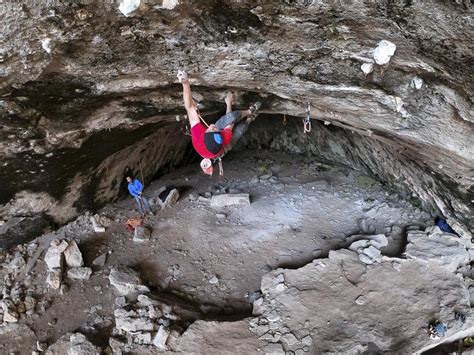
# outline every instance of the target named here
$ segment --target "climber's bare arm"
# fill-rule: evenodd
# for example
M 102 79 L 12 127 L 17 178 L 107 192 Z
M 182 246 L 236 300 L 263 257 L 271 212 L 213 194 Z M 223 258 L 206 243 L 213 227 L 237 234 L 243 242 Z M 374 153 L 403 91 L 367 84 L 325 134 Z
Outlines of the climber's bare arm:
M 192 95 L 190 85 L 186 73 L 179 71 L 178 74 L 178 80 L 182 83 L 183 89 L 183 96 L 185 108 L 186 109 L 191 128 L 192 127 L 200 122 L 200 121 Z

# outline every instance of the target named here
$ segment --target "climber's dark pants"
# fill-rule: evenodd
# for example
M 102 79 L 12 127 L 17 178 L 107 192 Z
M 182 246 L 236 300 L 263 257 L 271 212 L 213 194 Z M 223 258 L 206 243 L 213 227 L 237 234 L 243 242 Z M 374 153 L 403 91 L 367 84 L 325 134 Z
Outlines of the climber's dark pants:
M 232 148 L 248 129 L 249 125 L 246 120 L 242 122 L 242 116 L 240 111 L 233 111 L 228 113 L 220 118 L 215 124 L 215 125 L 219 130 L 223 130 L 226 126 L 234 124 L 234 127 L 232 131 L 232 139 L 229 145 Z

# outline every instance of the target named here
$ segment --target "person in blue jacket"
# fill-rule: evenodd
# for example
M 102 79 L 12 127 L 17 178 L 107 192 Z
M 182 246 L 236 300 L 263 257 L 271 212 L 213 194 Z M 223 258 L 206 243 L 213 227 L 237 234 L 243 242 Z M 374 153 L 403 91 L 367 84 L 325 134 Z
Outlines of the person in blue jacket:
M 140 212 L 143 217 L 147 212 L 152 215 L 154 214 L 151 210 L 150 205 L 147 199 L 142 195 L 143 189 L 143 185 L 138 179 L 133 177 L 129 175 L 125 177 L 128 183 L 128 189 L 131 195 L 136 201 Z

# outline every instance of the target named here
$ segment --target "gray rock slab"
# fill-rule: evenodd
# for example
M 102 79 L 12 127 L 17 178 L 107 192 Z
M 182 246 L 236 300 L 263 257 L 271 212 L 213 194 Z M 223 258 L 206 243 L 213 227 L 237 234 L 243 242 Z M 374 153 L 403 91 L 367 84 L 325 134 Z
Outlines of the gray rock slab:
M 92 274 L 92 270 L 88 267 L 79 267 L 77 268 L 72 268 L 67 271 L 67 274 L 68 278 L 76 280 L 87 280 L 90 278 Z
M 133 240 L 135 242 L 142 243 L 150 240 L 151 236 L 151 231 L 147 228 L 143 226 L 136 226 L 134 231 L 134 235 Z
M 407 238 L 408 242 L 405 253 L 407 258 L 416 260 L 424 264 L 438 265 L 443 267 L 452 272 L 456 270 L 460 266 L 468 264 L 470 260 L 469 253 L 458 237 L 448 233 L 438 234 L 438 233 L 429 235 L 421 231 L 408 232 Z
M 463 279 L 454 273 L 448 272 L 442 264 L 430 264 L 428 268 L 424 263 L 417 260 L 406 260 L 384 257 L 380 262 L 369 265 L 362 265 L 358 259 L 358 254 L 348 250 L 330 251 L 328 259 L 318 259 L 318 263 L 310 263 L 298 269 L 280 269 L 272 271 L 262 277 L 262 289 L 263 296 L 260 306 L 264 312 L 251 324 L 268 324 L 269 329 L 282 333 L 280 341 L 286 351 L 295 351 L 307 347 L 307 351 L 312 354 L 327 353 L 349 353 L 356 349 L 363 349 L 369 341 L 381 352 L 393 352 L 414 353 L 433 341 L 422 331 L 434 314 L 437 319 L 452 319 L 454 311 L 470 312 L 470 296 Z M 284 273 L 285 283 L 289 288 L 286 292 L 277 293 L 270 287 L 263 287 L 268 284 L 281 273 Z M 400 266 L 400 271 L 395 270 L 391 265 L 395 260 Z M 470 327 L 459 322 L 457 328 Z M 295 344 L 295 339 L 285 333 L 290 333 L 299 339 Z M 304 338 L 308 335 L 312 336 L 312 342 Z M 350 334 L 350 336 L 335 336 L 338 334 Z M 303 334 L 304 329 L 311 333 Z M 386 290 L 390 290 L 390 296 L 387 295 Z
M 216 195 L 212 196 L 210 206 L 214 208 L 220 208 L 228 206 L 237 205 L 249 205 L 250 203 L 250 198 L 249 194 L 223 194 L 219 195 Z
M 78 268 L 83 266 L 84 264 L 82 254 L 77 244 L 74 240 L 70 240 L 67 247 L 64 251 L 64 254 L 66 265 L 71 268 Z
M 136 293 L 150 292 L 149 291 L 148 287 L 144 286 L 137 272 L 127 268 L 122 269 L 112 269 L 109 275 L 109 279 L 110 283 L 116 290 L 119 295 L 123 296 L 127 296 Z
M 166 350 L 166 343 L 168 339 L 170 332 L 168 328 L 162 325 L 161 325 L 158 330 L 158 331 L 153 339 L 153 345 L 157 347 L 160 350 Z

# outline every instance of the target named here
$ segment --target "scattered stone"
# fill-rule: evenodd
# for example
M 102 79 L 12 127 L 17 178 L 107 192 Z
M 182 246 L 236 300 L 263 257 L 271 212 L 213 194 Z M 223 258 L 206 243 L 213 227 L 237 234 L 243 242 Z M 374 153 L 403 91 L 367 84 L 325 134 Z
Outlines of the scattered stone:
M 43 49 L 46 53 L 51 54 L 52 52 L 51 38 L 43 38 L 41 41 L 41 45 Z
M 420 90 L 422 88 L 423 84 L 423 79 L 420 78 L 420 77 L 414 76 L 416 77 L 412 78 L 410 85 L 417 90 Z
M 214 276 L 209 279 L 209 283 L 214 285 L 219 283 L 219 279 L 215 276 Z
M 97 257 L 93 260 L 92 265 L 97 267 L 101 268 L 105 265 L 107 256 L 107 253 L 104 253 Z
M 160 350 L 166 350 L 166 342 L 168 339 L 170 333 L 169 329 L 161 325 L 158 330 L 158 331 L 153 340 L 153 345 L 154 345 Z
M 280 283 L 283 283 L 285 281 L 284 276 L 284 275 L 285 274 L 281 273 L 279 274 L 273 278 L 273 281 L 272 279 L 274 285 L 276 285 Z
M 73 268 L 68 270 L 67 273 L 68 278 L 78 280 L 89 280 L 92 274 L 92 270 L 88 267 L 79 267 L 77 268 Z
M 152 321 L 146 316 L 140 316 L 135 310 L 127 311 L 124 309 L 116 309 L 114 312 L 116 329 L 128 332 L 146 331 L 145 332 L 154 330 L 154 325 Z
M 164 200 L 162 200 L 160 196 L 159 201 L 162 209 L 167 208 L 174 204 L 178 201 L 179 197 L 179 192 L 176 188 L 172 188 L 167 194 Z M 166 193 L 166 189 L 165 192 L 163 193 Z
M 59 289 L 60 295 L 65 295 L 69 289 L 69 287 L 67 285 L 63 284 L 60 287 L 60 291 Z
M 136 226 L 134 231 L 134 235 L 133 240 L 135 242 L 141 243 L 144 242 L 149 241 L 151 237 L 151 233 L 149 229 L 143 226 Z
M 391 42 L 386 40 L 381 40 L 378 44 L 374 52 L 373 57 L 375 61 L 378 65 L 384 65 L 388 63 L 394 54 L 396 50 L 396 45 Z
M 99 233 L 104 233 L 106 231 L 105 227 L 101 226 L 96 220 L 97 219 L 93 216 L 91 216 L 90 219 L 91 222 L 93 227 L 94 232 Z
M 78 247 L 76 242 L 74 240 L 70 240 L 67 247 L 64 252 L 65 261 L 67 266 L 71 268 L 78 268 L 83 266 L 84 264 L 82 255 Z
M 374 262 L 371 258 L 364 254 L 360 253 L 359 256 L 360 261 L 366 264 L 370 264 L 369 265 L 374 263 Z
M 7 268 L 10 270 L 18 270 L 22 268 L 26 265 L 26 261 L 25 260 L 20 253 L 13 258 L 13 260 L 8 264 Z
M 216 216 L 216 218 L 221 219 L 225 219 L 227 217 L 226 214 L 221 213 L 217 213 Z
M 99 284 L 98 286 L 94 286 L 94 290 L 97 292 L 99 292 L 103 289 L 102 288 Z
M 83 334 L 79 333 L 75 333 L 70 336 L 70 346 L 68 350 L 68 355 L 101 355 L 101 349 L 95 346 L 89 341 L 86 338 Z
M 259 175 L 259 180 L 266 180 L 270 179 L 273 175 L 271 172 L 260 176 Z
M 154 305 L 158 305 L 161 304 L 157 301 L 152 299 L 146 295 L 138 295 L 137 300 L 138 304 L 141 306 L 146 307 Z
M 250 203 L 250 199 L 249 194 L 222 194 L 220 195 L 216 195 L 212 196 L 210 206 L 214 208 L 220 208 L 233 205 L 249 205 Z
M 123 15 L 127 17 L 132 16 L 135 11 L 140 7 L 140 0 L 121 0 L 119 6 L 119 10 Z
M 364 305 L 366 302 L 366 300 L 364 296 L 362 295 L 360 295 L 360 297 L 359 295 L 355 301 L 356 304 L 360 305 Z
M 272 344 L 268 344 L 264 349 L 266 355 L 285 355 L 285 351 L 283 349 L 282 345 L 278 343 L 270 343 Z
M 133 340 L 134 342 L 141 345 L 147 345 L 152 343 L 152 336 L 150 332 L 140 332 L 135 334 L 134 333 Z
M 277 292 L 281 292 L 287 289 L 287 286 L 283 283 L 279 283 L 281 284 L 276 285 L 275 290 Z
M 369 241 L 370 240 L 364 239 L 353 242 L 348 249 L 357 252 L 359 252 L 365 248 L 369 246 Z
M 281 336 L 281 342 L 282 342 L 288 346 L 291 347 L 295 345 L 299 342 L 297 338 L 291 333 L 286 333 Z
M 312 340 L 311 336 L 308 335 L 308 336 L 303 337 L 301 340 L 303 344 L 307 346 L 311 346 L 312 344 Z
M 45 263 L 47 264 L 48 270 L 52 271 L 54 269 L 61 269 L 62 267 L 62 261 L 63 255 L 61 251 L 55 246 L 50 246 L 47 251 L 44 258 Z
M 374 64 L 372 63 L 363 63 L 361 66 L 361 70 L 363 71 L 364 75 L 366 75 L 370 74 L 373 70 Z
M 37 341 L 36 344 L 36 349 L 41 352 L 45 352 L 48 347 L 48 344 L 44 342 Z
M 29 295 L 27 295 L 24 301 L 26 313 L 29 315 L 33 314 L 35 310 L 36 304 L 36 299 L 33 297 Z
M 379 262 L 381 259 L 381 251 L 373 246 L 369 246 L 369 247 L 364 249 L 363 251 L 363 255 L 364 254 L 373 260 Z
M 19 316 L 16 309 L 15 304 L 9 299 L 2 299 L 4 300 L 0 301 L 0 305 L 3 311 L 3 321 L 9 323 L 13 323 L 18 322 Z
M 190 202 L 194 202 L 198 200 L 199 199 L 199 195 L 198 194 L 193 192 L 194 193 L 190 193 L 188 197 L 188 199 Z
M 149 292 L 149 288 L 143 285 L 139 276 L 136 272 L 130 269 L 126 268 L 121 270 L 116 269 L 112 269 L 109 276 L 109 280 L 111 285 L 115 287 L 119 295 L 123 296 L 127 296 L 132 294 L 137 293 Z
M 126 303 L 126 298 L 123 296 L 118 296 L 120 297 L 116 297 L 115 302 L 116 305 L 120 307 L 121 307 L 125 306 L 127 302 Z
M 61 285 L 62 277 L 62 270 L 59 268 L 54 268 L 48 272 L 46 282 L 49 287 L 53 289 L 59 289 Z

